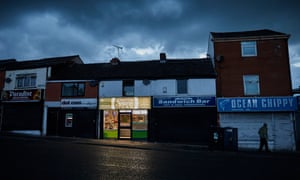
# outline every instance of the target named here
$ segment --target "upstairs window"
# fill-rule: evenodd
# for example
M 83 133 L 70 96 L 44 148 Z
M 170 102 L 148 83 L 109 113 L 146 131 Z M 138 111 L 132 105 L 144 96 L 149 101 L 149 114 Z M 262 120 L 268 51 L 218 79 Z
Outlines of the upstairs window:
M 134 81 L 132 80 L 124 80 L 123 83 L 123 96 L 134 96 Z
M 244 86 L 244 95 L 248 96 L 253 95 L 260 95 L 259 78 L 259 76 L 257 75 L 245 75 L 243 76 Z
M 252 56 L 257 56 L 257 52 L 256 41 L 244 41 L 246 42 L 241 42 L 241 47 L 242 55 L 243 57 Z
M 36 73 L 31 73 L 33 74 L 20 74 L 16 75 L 16 87 L 17 89 L 26 88 L 35 88 L 36 86 L 36 77 L 37 79 Z
M 63 83 L 62 86 L 62 96 L 66 97 L 70 97 L 83 96 L 85 95 L 85 83 Z
M 177 80 L 177 93 L 180 94 L 187 94 L 188 92 L 188 83 L 187 79 L 181 79 Z

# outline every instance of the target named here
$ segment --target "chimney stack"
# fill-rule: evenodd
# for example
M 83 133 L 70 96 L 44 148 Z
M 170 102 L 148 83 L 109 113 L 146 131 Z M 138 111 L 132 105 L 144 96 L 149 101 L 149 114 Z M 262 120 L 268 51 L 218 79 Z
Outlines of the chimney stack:
M 166 57 L 166 53 L 160 53 L 160 63 L 166 63 L 166 59 L 167 61 Z
M 116 57 L 115 57 L 111 59 L 110 62 L 112 65 L 118 65 L 120 63 L 120 59 Z

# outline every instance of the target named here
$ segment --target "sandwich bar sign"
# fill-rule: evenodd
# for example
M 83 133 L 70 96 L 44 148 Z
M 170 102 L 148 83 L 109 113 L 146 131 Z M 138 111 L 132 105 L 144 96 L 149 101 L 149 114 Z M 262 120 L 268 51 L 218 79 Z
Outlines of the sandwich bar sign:
M 203 96 L 190 96 L 192 97 L 186 96 L 188 97 L 153 97 L 153 107 L 159 108 L 170 107 L 206 107 L 215 106 L 215 97 L 207 96 L 209 97 Z
M 218 112 L 254 112 L 273 111 L 295 111 L 297 108 L 296 98 L 294 97 L 253 97 L 245 98 L 247 97 L 243 98 L 218 98 L 217 101 L 217 106 Z

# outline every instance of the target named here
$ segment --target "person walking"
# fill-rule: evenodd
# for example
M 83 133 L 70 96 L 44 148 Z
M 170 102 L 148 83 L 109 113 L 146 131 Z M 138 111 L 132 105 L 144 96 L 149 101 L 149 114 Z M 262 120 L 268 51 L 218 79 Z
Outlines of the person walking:
M 265 122 L 262 127 L 259 129 L 258 133 L 260 137 L 260 142 L 259 151 L 262 151 L 263 147 L 265 147 L 265 151 L 267 152 L 271 152 L 269 151 L 268 142 L 268 130 L 267 125 Z

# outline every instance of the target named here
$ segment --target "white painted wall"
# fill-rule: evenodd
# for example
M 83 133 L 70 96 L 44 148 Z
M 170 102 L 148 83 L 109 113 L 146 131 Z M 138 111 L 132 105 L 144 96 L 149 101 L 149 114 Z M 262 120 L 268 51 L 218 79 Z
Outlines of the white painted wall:
M 102 97 L 121 97 L 122 95 L 122 81 L 100 81 L 99 84 L 99 96 Z
M 216 84 L 215 79 L 189 79 L 188 84 L 188 91 L 190 95 L 212 96 L 216 96 Z
M 296 147 L 295 142 L 293 124 L 292 117 L 292 113 L 220 113 L 219 115 L 220 119 L 220 123 L 221 127 L 232 127 L 238 129 L 238 147 L 248 149 L 258 150 L 259 146 L 259 139 L 258 130 L 264 123 L 268 123 L 268 134 L 269 138 L 268 143 L 270 150 L 277 151 L 294 151 Z
M 146 84 L 141 80 L 135 80 L 135 96 L 168 96 L 172 95 L 173 96 L 178 95 L 176 91 L 177 91 L 177 87 L 176 83 L 177 83 L 175 79 L 164 79 L 160 80 L 150 80 L 150 84 Z M 183 95 L 206 96 L 215 96 L 216 92 L 215 79 L 188 79 L 188 94 Z M 122 80 L 118 81 L 100 81 L 99 86 L 99 93 L 100 97 L 117 97 L 122 96 Z
M 144 84 L 142 80 L 136 80 L 135 83 L 135 95 L 138 96 L 145 96 L 164 95 L 175 95 L 176 93 L 176 80 L 150 80 L 150 84 L 146 85 Z
M 36 88 L 39 89 L 45 89 L 46 85 L 47 69 L 48 68 L 38 68 L 34 69 L 30 69 L 20 70 L 16 70 L 6 71 L 5 79 L 6 78 L 10 78 L 12 81 L 8 83 L 6 82 L 5 81 L 4 90 L 13 90 L 15 89 L 16 81 L 16 76 L 19 74 L 27 74 L 36 73 L 37 75 Z

